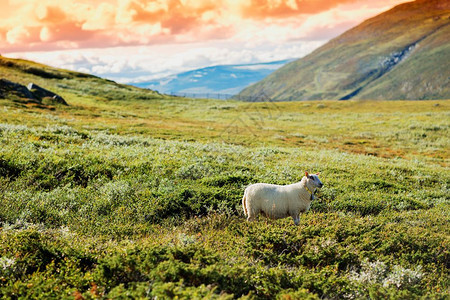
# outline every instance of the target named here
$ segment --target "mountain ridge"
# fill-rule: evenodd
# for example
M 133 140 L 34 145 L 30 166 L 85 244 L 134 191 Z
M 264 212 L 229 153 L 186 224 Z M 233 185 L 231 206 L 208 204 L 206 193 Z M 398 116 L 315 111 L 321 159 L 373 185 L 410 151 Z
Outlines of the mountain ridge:
M 283 65 L 294 59 L 287 59 L 268 62 L 248 64 L 216 65 L 187 71 L 144 82 L 132 84 L 138 87 L 151 89 L 163 93 L 173 93 L 206 94 L 217 93 L 234 95 L 238 93 L 247 86 L 262 79 Z

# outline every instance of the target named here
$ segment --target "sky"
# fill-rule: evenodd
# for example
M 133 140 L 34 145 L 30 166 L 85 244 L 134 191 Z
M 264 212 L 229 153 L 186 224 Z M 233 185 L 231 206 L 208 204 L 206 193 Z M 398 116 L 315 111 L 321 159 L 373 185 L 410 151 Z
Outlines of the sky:
M 0 0 L 0 52 L 3 56 L 29 59 L 57 67 L 90 73 L 125 83 L 146 81 L 188 70 L 222 64 L 240 64 L 255 63 L 302 57 L 328 41 L 361 22 L 407 0 Z

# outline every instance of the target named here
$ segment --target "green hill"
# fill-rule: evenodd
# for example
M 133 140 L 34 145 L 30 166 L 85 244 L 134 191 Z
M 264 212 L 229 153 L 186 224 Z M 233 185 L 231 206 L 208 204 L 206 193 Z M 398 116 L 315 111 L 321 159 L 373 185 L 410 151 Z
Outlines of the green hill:
M 28 104 L 33 103 L 44 106 L 45 104 L 30 98 L 24 90 L 24 86 L 33 83 L 58 94 L 68 100 L 68 104 L 79 99 L 86 99 L 103 101 L 120 100 L 145 100 L 163 98 L 160 94 L 154 91 L 142 89 L 131 86 L 119 84 L 109 80 L 100 78 L 93 75 L 65 70 L 51 67 L 30 61 L 18 59 L 12 59 L 0 56 L 0 79 L 4 79 L 0 83 L 0 99 L 8 99 L 13 101 L 17 104 Z M 19 86 L 18 88 L 12 88 L 4 85 L 6 80 Z M 23 85 L 21 89 L 19 85 Z
M 450 99 L 450 18 L 450 1 L 432 0 L 418 0 L 399 5 L 388 11 L 366 21 L 332 40 L 309 55 L 284 66 L 261 81 L 249 87 L 239 94 L 244 97 L 260 97 L 262 94 L 278 101 L 336 99 L 384 99 L 388 100 L 399 99 L 415 100 L 420 99 Z

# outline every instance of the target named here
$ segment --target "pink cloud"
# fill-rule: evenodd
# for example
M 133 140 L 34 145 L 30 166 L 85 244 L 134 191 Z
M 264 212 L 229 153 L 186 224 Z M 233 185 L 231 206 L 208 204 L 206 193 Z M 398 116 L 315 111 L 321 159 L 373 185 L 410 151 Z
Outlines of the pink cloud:
M 226 0 L 157 0 L 153 1 L 137 0 L 99 0 L 86 2 L 67 0 L 10 0 L 4 9 L 9 10 L 9 14 L 3 13 L 6 17 L 0 20 L 0 43 L 3 52 L 93 47 L 98 48 L 126 45 L 149 45 L 163 43 L 181 43 L 223 39 L 252 39 L 253 35 L 263 39 L 261 32 L 271 41 L 284 39 L 289 40 L 298 38 L 313 39 L 320 37 L 330 37 L 330 33 L 339 32 L 344 25 L 361 21 L 364 14 L 360 8 L 361 17 L 354 15 L 347 22 L 332 18 L 326 19 L 320 24 L 312 24 L 308 29 L 314 36 L 305 36 L 303 32 L 298 33 L 282 32 L 283 25 L 288 30 L 300 26 L 311 17 L 350 4 L 355 6 L 359 3 L 365 3 L 367 10 L 373 12 L 369 6 L 385 7 L 381 3 L 395 4 L 404 0 L 385 0 L 381 1 L 367 0 L 246 0 L 242 1 Z M 273 30 L 264 30 L 270 26 Z

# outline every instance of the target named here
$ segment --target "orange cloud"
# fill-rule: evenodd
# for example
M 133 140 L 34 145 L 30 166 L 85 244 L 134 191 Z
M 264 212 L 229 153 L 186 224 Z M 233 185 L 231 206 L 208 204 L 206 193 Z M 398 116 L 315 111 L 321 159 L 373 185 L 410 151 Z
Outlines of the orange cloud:
M 54 6 L 38 6 L 38 7 L 35 12 L 36 16 L 39 21 L 40 22 L 44 24 L 52 24 L 64 22 L 67 18 L 66 14 L 61 8 Z
M 251 0 L 248 5 L 243 6 L 243 13 L 244 17 L 259 19 L 266 18 L 280 18 L 289 17 L 302 14 L 315 14 L 346 3 L 357 2 L 354 0 L 288 0 L 284 1 L 274 0 Z
M 266 33 L 273 32 L 274 36 L 267 38 L 272 39 L 279 38 L 284 20 L 288 29 L 303 23 L 308 17 L 348 3 L 375 3 L 399 3 L 405 0 L 245 0 L 239 1 L 229 0 L 110 0 L 75 1 L 70 0 L 8 0 L 0 16 L 0 48 L 2 52 L 92 47 L 106 47 L 122 45 L 133 45 L 175 42 L 190 42 L 209 39 L 222 39 L 243 36 L 248 40 L 253 34 L 258 35 L 258 27 L 263 29 L 267 26 L 273 26 L 270 22 L 274 22 L 276 29 Z M 281 36 L 292 38 L 290 33 L 282 33 Z M 333 19 L 325 21 L 332 27 L 334 23 Z M 324 24 L 319 24 L 317 29 L 324 28 Z

